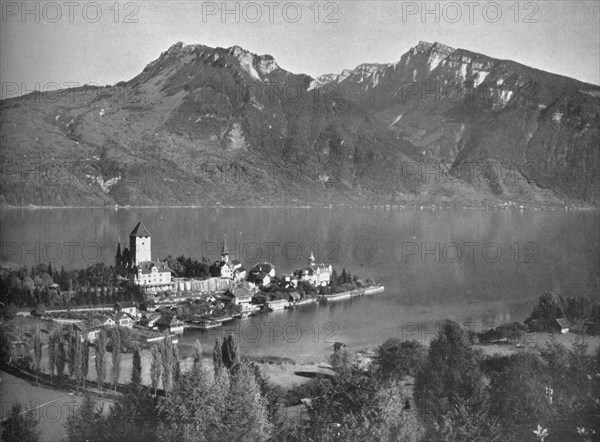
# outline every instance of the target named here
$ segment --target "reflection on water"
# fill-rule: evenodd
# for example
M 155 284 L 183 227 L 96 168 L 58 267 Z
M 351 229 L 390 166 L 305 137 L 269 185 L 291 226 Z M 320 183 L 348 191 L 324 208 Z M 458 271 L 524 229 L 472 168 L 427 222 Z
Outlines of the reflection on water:
M 232 258 L 240 259 L 246 268 L 259 261 L 273 262 L 279 273 L 288 273 L 303 265 L 312 250 L 319 261 L 331 262 L 339 272 L 344 267 L 353 274 L 374 279 L 386 286 L 386 293 L 319 306 L 311 305 L 239 321 L 212 335 L 193 331 L 181 340 L 189 343 L 199 336 L 210 346 L 215 334 L 230 330 L 238 333 L 242 341 L 242 351 L 247 354 L 287 356 L 299 361 L 325 358 L 337 340 L 357 348 L 370 347 L 392 336 L 429 340 L 435 333 L 436 322 L 445 318 L 455 319 L 474 328 L 525 318 L 539 295 L 551 290 L 568 295 L 598 296 L 599 254 L 598 212 L 481 210 L 391 211 L 345 209 L 166 209 L 92 209 L 4 210 L 0 212 L 3 259 L 18 263 L 53 262 L 53 266 L 81 267 L 100 261 L 112 265 L 117 242 L 126 243 L 131 230 L 141 218 L 152 234 L 153 257 L 182 254 L 216 260 L 225 233 Z

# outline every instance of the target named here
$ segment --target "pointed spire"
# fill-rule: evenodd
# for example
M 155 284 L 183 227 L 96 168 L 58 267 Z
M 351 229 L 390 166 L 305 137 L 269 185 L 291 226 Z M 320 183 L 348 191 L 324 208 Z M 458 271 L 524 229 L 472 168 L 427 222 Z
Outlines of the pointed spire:
M 224 234 L 224 240 L 222 244 L 222 248 L 221 252 L 222 256 L 224 254 L 228 254 L 226 242 L 226 234 Z
M 315 263 L 315 259 L 313 251 L 311 251 L 311 253 L 308 263 L 309 265 L 313 265 Z
M 224 239 L 221 252 L 221 261 L 224 262 L 228 262 L 229 258 L 229 253 L 227 249 L 226 240 L 226 234 L 224 234 Z

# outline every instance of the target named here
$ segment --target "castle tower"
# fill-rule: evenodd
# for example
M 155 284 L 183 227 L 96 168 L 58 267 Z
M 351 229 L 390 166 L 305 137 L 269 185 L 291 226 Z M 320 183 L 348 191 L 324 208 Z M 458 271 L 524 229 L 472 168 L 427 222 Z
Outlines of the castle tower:
M 227 249 L 226 240 L 226 235 L 224 235 L 224 239 L 222 248 L 221 253 L 221 261 L 227 263 L 229 262 L 229 254 Z
M 131 255 L 131 262 L 132 266 L 137 266 L 140 262 L 151 261 L 151 237 L 145 225 L 140 220 L 133 230 L 130 235 L 130 244 L 129 248 Z

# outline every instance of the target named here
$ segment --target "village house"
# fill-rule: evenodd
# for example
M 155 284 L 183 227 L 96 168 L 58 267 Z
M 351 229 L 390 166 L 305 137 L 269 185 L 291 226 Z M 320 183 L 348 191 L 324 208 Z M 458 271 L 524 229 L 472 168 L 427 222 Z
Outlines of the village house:
M 167 331 L 170 333 L 178 334 L 182 334 L 184 330 L 184 323 L 178 319 L 175 315 L 171 315 L 163 313 L 159 319 L 155 322 L 155 326 L 161 331 Z
M 104 315 L 96 315 L 92 318 L 95 322 L 96 325 L 100 327 L 113 327 L 117 324 L 116 323 L 114 319 L 108 316 Z
M 91 343 L 95 343 L 102 329 L 101 327 L 88 327 L 87 330 L 87 340 Z
M 141 323 L 151 329 L 155 329 L 157 326 L 156 327 L 156 322 L 162 317 L 162 313 L 158 312 L 150 312 L 152 313 L 148 313 L 142 318 Z
M 126 313 L 122 311 L 118 313 L 114 317 L 116 324 L 120 327 L 133 328 L 134 322 L 133 318 Z
M 234 281 L 238 282 L 243 281 L 247 278 L 247 272 L 245 268 L 240 266 L 234 270 L 234 275 L 233 277 Z
M 568 333 L 570 329 L 571 325 L 570 321 L 566 318 L 557 318 L 555 321 L 555 329 L 562 334 Z
M 106 322 L 108 322 L 109 326 L 113 326 L 111 324 L 112 318 L 104 316 L 102 316 L 102 320 L 100 317 L 94 317 L 88 320 L 84 323 L 85 327 L 85 332 L 87 336 L 87 340 L 91 343 L 93 343 L 97 340 L 98 336 L 103 329 Z
M 134 302 L 119 302 L 114 305 L 113 309 L 114 313 L 122 312 L 127 314 L 135 319 L 140 318 L 141 314 L 137 306 Z
M 267 262 L 263 262 L 265 263 L 260 263 L 251 268 L 249 272 L 249 277 L 252 277 L 253 275 L 264 274 L 270 277 L 271 278 L 275 277 L 276 272 L 275 271 L 275 267 L 271 264 Z
M 248 277 L 248 281 L 254 285 L 257 286 L 267 286 L 269 285 L 271 281 L 271 277 L 266 273 L 260 272 L 251 272 L 249 276 Z
M 236 305 L 247 305 L 251 304 L 252 300 L 252 293 L 247 288 L 241 287 L 236 288 L 227 290 L 222 296 L 225 302 Z

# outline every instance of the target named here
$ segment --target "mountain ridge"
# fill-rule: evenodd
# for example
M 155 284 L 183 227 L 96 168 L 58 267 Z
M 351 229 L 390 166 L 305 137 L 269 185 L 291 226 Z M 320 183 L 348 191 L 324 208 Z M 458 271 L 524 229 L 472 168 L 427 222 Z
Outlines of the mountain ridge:
M 598 140 L 598 93 L 600 87 L 437 43 L 420 42 L 394 63 L 362 64 L 353 69 L 316 78 L 283 70 L 270 54 L 257 55 L 236 45 L 223 49 L 177 42 L 148 64 L 135 78 L 107 87 L 80 89 L 53 101 L 41 93 L 2 101 L 0 124 L 1 158 L 7 165 L 0 187 L 2 204 L 11 206 L 128 205 L 178 205 L 221 204 L 245 205 L 360 204 L 365 202 L 486 206 L 521 204 L 559 206 L 567 203 L 598 204 L 598 150 L 593 143 Z M 462 88 L 469 84 L 483 100 L 431 99 L 455 84 Z M 417 88 L 428 83 L 436 85 L 424 94 Z M 40 171 L 27 174 L 32 162 L 38 164 Z M 535 84 L 535 97 L 527 88 Z M 465 179 L 474 172 L 479 179 Z

